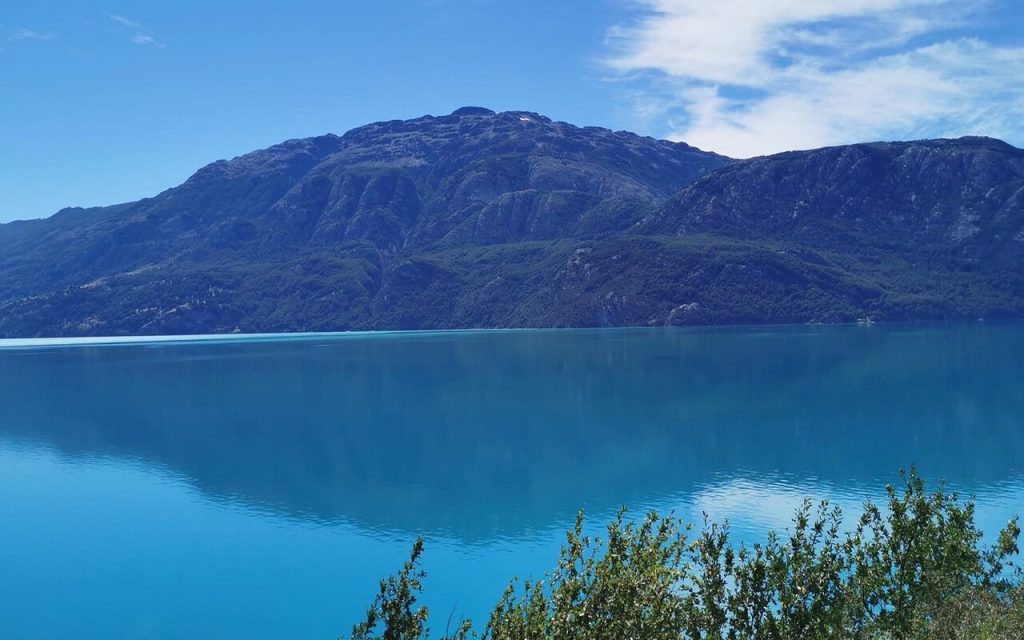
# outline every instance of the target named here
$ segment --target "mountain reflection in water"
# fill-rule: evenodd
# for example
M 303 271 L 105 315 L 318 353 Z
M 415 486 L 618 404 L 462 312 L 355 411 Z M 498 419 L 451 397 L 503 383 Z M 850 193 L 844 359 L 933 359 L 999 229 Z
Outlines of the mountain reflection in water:
M 1018 326 L 847 328 L 843 327 L 715 330 L 611 330 L 472 332 L 331 337 L 281 341 L 0 350 L 0 438 L 46 446 L 72 458 L 97 456 L 140 460 L 178 474 L 210 497 L 317 523 L 348 522 L 371 532 L 440 533 L 473 544 L 552 528 L 581 507 L 605 515 L 622 503 L 641 507 L 690 503 L 743 520 L 745 510 L 778 509 L 772 523 L 786 522 L 802 488 L 829 492 L 854 503 L 911 463 L 970 492 L 1018 492 L 1024 456 L 1023 330 Z M 760 477 L 783 478 L 785 500 L 735 498 Z

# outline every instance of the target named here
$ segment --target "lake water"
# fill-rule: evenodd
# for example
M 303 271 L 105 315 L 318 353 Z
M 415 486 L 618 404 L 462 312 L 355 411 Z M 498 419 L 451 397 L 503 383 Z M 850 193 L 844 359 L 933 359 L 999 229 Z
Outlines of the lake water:
M 852 510 L 911 464 L 977 498 L 981 525 L 992 533 L 1024 505 L 1024 326 L 951 327 L 856 327 L 399 333 L 101 345 L 42 346 L 12 342 L 0 349 L 0 630 L 1 638 L 333 638 L 348 633 L 374 595 L 378 580 L 399 567 L 417 534 L 426 537 L 427 598 L 440 629 L 453 609 L 481 621 L 513 575 L 539 575 L 552 564 L 577 509 L 584 506 L 594 532 L 622 505 L 730 520 L 738 540 L 759 540 L 771 528 L 784 528 L 802 497 L 827 498 Z

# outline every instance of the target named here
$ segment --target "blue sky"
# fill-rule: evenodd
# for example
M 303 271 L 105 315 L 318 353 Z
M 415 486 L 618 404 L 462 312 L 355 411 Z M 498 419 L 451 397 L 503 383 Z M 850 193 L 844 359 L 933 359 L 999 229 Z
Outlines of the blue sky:
M 1024 144 L 1024 3 L 993 0 L 563 0 L 454 0 L 218 1 L 179 0 L 173 3 L 37 2 L 0 9 L 0 221 L 49 215 L 62 207 L 110 204 L 151 195 L 181 182 L 202 165 L 291 138 L 343 131 L 376 120 L 447 113 L 464 104 L 537 111 L 558 119 L 679 139 L 738 157 L 870 139 L 901 139 L 978 133 Z

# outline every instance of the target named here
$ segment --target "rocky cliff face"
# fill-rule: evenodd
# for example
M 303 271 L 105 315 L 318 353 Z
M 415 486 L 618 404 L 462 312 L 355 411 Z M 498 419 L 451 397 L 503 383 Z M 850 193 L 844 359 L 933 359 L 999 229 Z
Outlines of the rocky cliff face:
M 0 225 L 0 336 L 14 336 L 521 326 L 568 326 L 847 321 L 868 315 L 878 319 L 1002 317 L 1024 315 L 1024 152 L 998 141 L 977 138 L 858 145 L 792 153 L 738 162 L 687 146 L 598 128 L 580 128 L 527 112 L 498 113 L 469 106 L 448 115 L 372 124 L 343 134 L 296 140 L 204 167 L 183 184 L 146 200 L 111 207 L 63 210 L 49 219 Z

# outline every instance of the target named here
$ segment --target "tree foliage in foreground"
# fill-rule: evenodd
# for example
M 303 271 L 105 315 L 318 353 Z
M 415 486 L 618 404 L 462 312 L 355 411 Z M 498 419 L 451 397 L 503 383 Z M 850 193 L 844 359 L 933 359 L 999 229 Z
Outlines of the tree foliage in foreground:
M 639 640 L 1019 640 L 1024 637 L 1024 594 L 1015 560 L 1020 529 L 1014 517 L 990 547 L 982 546 L 973 503 L 942 487 L 928 493 L 922 479 L 911 470 L 900 489 L 889 485 L 884 508 L 868 501 L 855 525 L 845 526 L 840 508 L 804 501 L 785 537 L 772 531 L 764 544 L 737 546 L 730 542 L 728 525 L 708 522 L 697 530 L 674 517 L 651 513 L 639 521 L 629 519 L 624 509 L 608 527 L 604 540 L 584 535 L 582 512 L 567 536 L 555 569 L 538 580 L 511 581 L 479 636 L 468 621 L 447 625 L 444 640 Z M 351 640 L 426 640 L 428 610 L 415 602 L 425 574 L 418 565 L 424 544 L 417 540 L 409 561 L 399 573 L 383 581 L 365 622 L 354 627 Z

